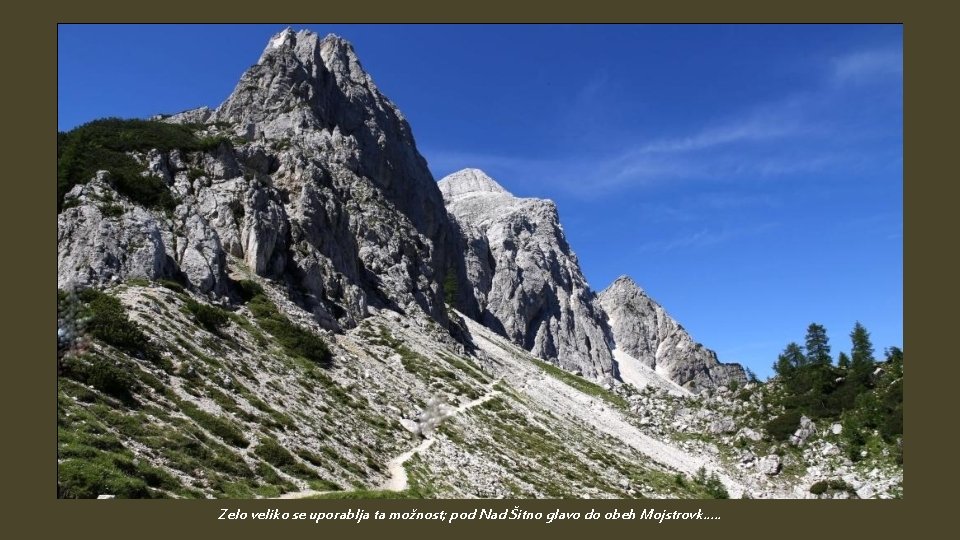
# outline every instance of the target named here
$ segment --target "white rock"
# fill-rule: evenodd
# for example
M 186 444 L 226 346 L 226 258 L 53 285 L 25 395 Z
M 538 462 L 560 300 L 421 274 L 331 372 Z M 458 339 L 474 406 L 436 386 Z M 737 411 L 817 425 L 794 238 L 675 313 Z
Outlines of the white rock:
M 774 454 L 758 459 L 757 466 L 759 471 L 769 476 L 774 476 L 780 473 L 782 463 L 780 457 Z
M 600 304 L 609 317 L 610 325 L 617 348 L 662 376 L 694 392 L 711 389 L 734 382 L 741 384 L 748 382 L 745 373 L 739 364 L 720 364 L 715 353 L 694 341 L 684 328 L 628 276 L 621 276 L 599 295 Z
M 801 416 L 800 425 L 793 435 L 791 435 L 790 440 L 791 444 L 798 445 L 802 445 L 811 436 L 816 433 L 816 425 L 811 419 L 805 416 Z
M 871 484 L 863 484 L 860 488 L 856 490 L 857 496 L 862 499 L 868 499 L 873 498 L 876 494 L 876 488 Z
M 580 371 L 585 377 L 610 382 L 615 368 L 613 356 L 607 344 L 606 318 L 586 280 L 560 226 L 556 203 L 543 199 L 515 197 L 482 171 L 475 169 L 465 169 L 448 175 L 438 183 L 448 211 L 455 220 L 460 233 L 466 276 L 471 285 L 471 295 L 465 300 L 478 319 L 489 320 L 488 326 L 500 327 L 504 336 L 541 358 L 574 373 Z

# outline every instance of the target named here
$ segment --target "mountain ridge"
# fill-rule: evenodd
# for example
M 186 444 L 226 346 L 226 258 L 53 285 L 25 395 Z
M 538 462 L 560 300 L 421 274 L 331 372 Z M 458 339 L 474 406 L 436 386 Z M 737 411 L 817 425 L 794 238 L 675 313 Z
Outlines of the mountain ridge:
M 837 427 L 798 417 L 796 429 L 768 404 L 776 390 L 744 380 L 693 339 L 628 277 L 598 295 L 589 287 L 561 226 L 556 204 L 545 199 L 515 197 L 482 171 L 470 168 L 435 183 L 401 112 L 377 89 L 346 39 L 286 28 L 274 37 L 220 107 L 192 109 L 157 122 L 97 122 L 63 137 L 64 156 L 93 141 L 126 156 L 120 166 L 108 160 L 66 192 L 58 219 L 58 494 L 62 497 L 272 497 L 301 494 L 421 497 L 810 497 L 819 481 L 828 496 L 897 496 L 903 473 L 877 457 L 863 465 L 843 460 Z M 798 442 L 782 443 L 763 435 L 768 419 Z M 142 141 L 110 147 L 114 139 Z

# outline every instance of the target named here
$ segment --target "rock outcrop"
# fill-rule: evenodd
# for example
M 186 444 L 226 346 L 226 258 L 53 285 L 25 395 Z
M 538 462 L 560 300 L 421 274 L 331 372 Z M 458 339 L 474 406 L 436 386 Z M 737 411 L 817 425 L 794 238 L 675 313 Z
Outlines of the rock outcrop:
M 561 228 L 555 204 L 549 200 L 515 197 L 483 172 L 475 169 L 466 169 L 445 177 L 439 183 L 447 208 L 459 227 L 464 239 L 464 273 L 467 277 L 472 295 L 470 300 L 479 321 L 539 357 L 565 368 L 599 380 L 615 379 L 617 374 L 601 312 Z
M 128 278 L 157 279 L 172 276 L 176 270 L 172 258 L 168 255 L 161 231 L 162 226 L 153 214 L 141 207 L 120 202 L 116 193 L 107 182 L 109 174 L 102 170 L 94 180 L 85 185 L 75 186 L 65 197 L 69 207 L 58 215 L 58 288 L 65 288 L 72 283 L 78 285 L 95 285 Z
M 65 197 L 70 207 L 58 215 L 58 287 L 64 287 L 71 283 L 75 285 L 99 285 L 127 279 L 185 279 L 203 293 L 224 294 L 227 288 L 225 255 L 215 229 L 190 205 L 178 205 L 173 220 L 127 201 L 115 191 L 108 181 L 109 173 L 100 170 L 95 179 L 84 185 L 75 186 Z
M 285 30 L 272 38 L 258 61 L 243 76 L 231 96 L 209 116 L 211 122 L 227 123 L 234 134 L 248 141 L 247 162 L 255 158 L 264 165 L 254 172 L 255 179 L 276 191 L 263 194 L 255 183 L 244 204 L 250 211 L 243 245 L 245 258 L 253 270 L 273 278 L 283 264 L 270 262 L 276 256 L 286 260 L 285 277 L 299 294 L 300 302 L 322 319 L 325 314 L 351 326 L 366 314 L 368 305 L 401 309 L 422 309 L 441 321 L 445 316 L 437 271 L 448 266 L 450 229 L 440 192 L 416 146 L 408 123 L 392 102 L 382 95 L 360 63 L 351 44 L 334 35 L 321 38 L 313 32 Z
M 734 382 L 745 383 L 747 379 L 744 369 L 738 364 L 720 364 L 715 352 L 694 341 L 692 337 L 629 277 L 621 276 L 599 295 L 599 301 L 607 315 L 615 347 L 636 359 L 659 374 L 695 392 L 730 384 Z
M 216 110 L 196 109 L 166 118 L 165 122 L 198 125 L 198 136 L 225 142 L 201 151 L 154 151 L 133 157 L 144 164 L 144 172 L 164 179 L 178 205 L 168 214 L 121 201 L 110 208 L 119 218 L 102 216 L 103 197 L 82 197 L 90 189 L 110 190 L 106 182 L 78 187 L 68 210 L 59 216 L 58 281 L 104 282 L 111 279 L 180 277 L 195 289 L 218 296 L 230 292 L 225 270 L 227 255 L 243 260 L 251 272 L 284 283 L 292 298 L 327 328 L 353 327 L 372 307 L 423 311 L 442 323 L 447 318 L 439 283 L 453 256 L 453 234 L 439 189 L 417 149 L 408 122 L 365 73 L 350 43 L 334 35 L 323 38 L 312 32 L 285 30 L 272 38 L 259 60 L 242 77 L 232 94 Z

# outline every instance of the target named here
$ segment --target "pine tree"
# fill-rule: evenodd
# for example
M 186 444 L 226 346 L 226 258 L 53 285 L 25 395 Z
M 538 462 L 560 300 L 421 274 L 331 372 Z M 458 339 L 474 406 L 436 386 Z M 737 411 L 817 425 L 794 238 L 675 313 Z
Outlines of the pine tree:
M 808 326 L 806 338 L 806 357 L 809 364 L 820 365 L 828 365 L 832 363 L 832 358 L 830 354 L 830 347 L 825 327 L 816 323 L 812 323 Z
M 801 346 L 794 342 L 790 342 L 779 356 L 774 366 L 774 369 L 778 376 L 785 380 L 789 380 L 797 370 L 803 367 L 807 362 L 806 357 Z
M 848 369 L 850 366 L 850 359 L 848 355 L 844 352 L 840 352 L 838 356 L 838 366 L 842 369 Z
M 861 323 L 857 321 L 853 330 L 850 335 L 852 342 L 852 348 L 851 352 L 852 360 L 852 365 L 863 364 L 868 363 L 872 365 L 875 360 L 873 356 L 874 350 L 870 338 L 870 334 Z
M 875 365 L 874 352 L 869 333 L 863 325 L 858 321 L 850 335 L 852 343 L 850 367 L 847 382 L 851 388 L 852 394 L 858 395 L 870 387 L 870 378 Z

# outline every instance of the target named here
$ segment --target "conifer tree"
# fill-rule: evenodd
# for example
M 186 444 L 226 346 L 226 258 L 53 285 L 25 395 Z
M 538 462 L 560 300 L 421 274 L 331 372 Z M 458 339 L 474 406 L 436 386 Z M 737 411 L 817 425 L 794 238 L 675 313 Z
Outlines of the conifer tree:
M 850 368 L 847 381 L 851 388 L 852 394 L 858 395 L 870 387 L 870 378 L 875 365 L 874 352 L 869 333 L 863 325 L 858 321 L 850 335 L 852 344 Z
M 774 367 L 774 369 L 778 376 L 786 380 L 790 379 L 795 372 L 807 363 L 806 357 L 801 346 L 795 342 L 791 342 L 786 347 L 779 357 Z
M 838 356 L 838 366 L 842 369 L 848 369 L 850 366 L 850 359 L 848 355 L 844 352 L 840 352 Z
M 806 356 L 808 363 L 816 365 L 828 365 L 832 363 L 832 358 L 830 354 L 830 347 L 825 327 L 816 323 L 812 323 L 808 326 L 806 338 Z

